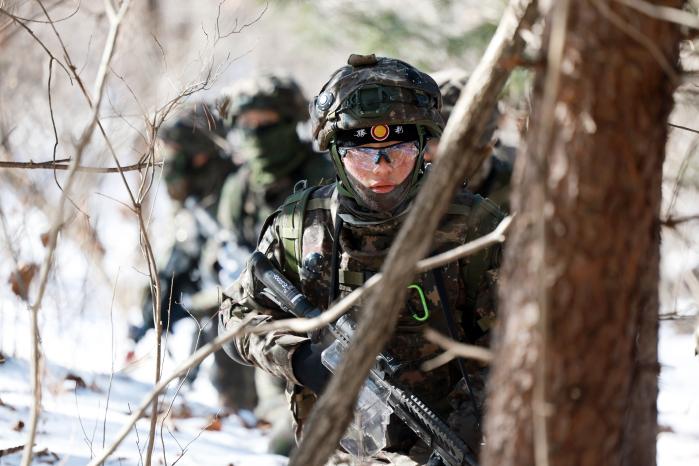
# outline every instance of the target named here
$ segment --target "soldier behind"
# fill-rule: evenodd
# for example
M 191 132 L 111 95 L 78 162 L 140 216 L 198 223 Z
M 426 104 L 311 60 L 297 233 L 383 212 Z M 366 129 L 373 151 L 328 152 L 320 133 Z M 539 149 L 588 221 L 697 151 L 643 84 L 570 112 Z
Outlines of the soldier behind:
M 492 154 L 484 160 L 479 170 L 472 178 L 468 180 L 467 187 L 473 192 L 489 199 L 498 205 L 504 211 L 509 212 L 509 200 L 512 171 L 517 148 L 504 145 L 494 135 L 497 129 L 500 113 L 496 106 L 482 139 L 484 144 L 493 144 Z M 449 118 L 460 95 L 468 80 L 469 76 L 466 71 L 459 69 L 448 69 L 431 74 L 440 88 L 443 104 L 441 113 L 446 123 Z M 436 150 L 437 141 L 433 140 L 429 146 L 426 160 L 430 161 Z
M 440 90 L 432 78 L 406 63 L 395 59 L 352 55 L 347 65 L 335 72 L 311 105 L 314 140 L 322 151 L 329 149 L 338 177 L 337 183 L 294 193 L 267 222 L 257 249 L 319 309 L 327 309 L 330 304 L 363 284 L 373 274 L 378 272 L 423 180 L 425 144 L 428 137 L 439 137 L 443 127 Z M 401 313 L 395 335 L 385 349 L 406 365 L 399 375 L 399 385 L 414 392 L 445 418 L 474 451 L 479 448 L 480 438 L 473 404 L 453 364 L 427 372 L 420 371 L 421 363 L 441 353 L 436 346 L 424 340 L 423 331 L 428 325 L 446 333 L 449 314 L 457 324 L 451 327 L 464 341 L 484 344 L 494 318 L 496 270 L 500 256 L 499 247 L 493 247 L 440 269 L 441 273 L 426 273 L 416 276 L 413 289 Z M 307 336 L 278 330 L 265 335 L 244 335 L 224 348 L 233 359 L 256 366 L 286 380 L 298 436 L 319 393 L 323 390 L 331 373 L 320 363 L 320 354 L 332 338 L 324 328 L 319 343 L 312 343 Z M 442 252 L 492 231 L 503 215 L 492 202 L 465 191 L 456 195 L 434 238 L 431 253 Z M 256 315 L 253 324 L 291 317 L 264 295 L 255 271 L 247 267 L 236 282 L 225 290 L 219 325 L 232 330 L 248 315 Z M 407 456 L 423 464 L 431 452 L 393 415 L 389 424 L 385 451 L 380 453 L 402 464 L 414 464 Z M 468 367 L 479 405 L 482 401 L 483 376 L 479 367 Z M 352 310 L 353 315 L 381 310 L 363 310 L 360 306 Z M 443 291 L 447 302 L 440 302 L 438 287 Z
M 219 221 L 224 228 L 234 231 L 240 244 L 247 246 L 251 251 L 255 248 L 260 230 L 265 219 L 292 193 L 297 182 L 305 180 L 309 186 L 315 186 L 324 181 L 328 182 L 334 179 L 334 172 L 327 158 L 314 152 L 310 144 L 301 140 L 297 132 L 297 125 L 308 118 L 307 102 L 298 84 L 287 76 L 267 75 L 257 78 L 240 81 L 227 90 L 219 106 L 220 114 L 232 128 L 232 139 L 236 154 L 244 159 L 245 165 L 236 173 L 226 180 L 218 213 Z
M 241 157 L 245 163 L 239 171 L 229 177 L 224 186 L 218 213 L 219 223 L 226 229 L 232 231 L 235 241 L 250 252 L 255 248 L 264 221 L 291 194 L 298 183 L 315 186 L 324 180 L 328 182 L 335 178 L 332 165 L 325 155 L 314 152 L 310 143 L 300 140 L 296 127 L 308 118 L 308 104 L 295 80 L 285 76 L 269 75 L 238 82 L 225 92 L 219 107 L 220 114 L 230 126 L 236 155 Z M 255 410 L 257 416 L 272 423 L 270 452 L 287 455 L 293 446 L 293 433 L 284 392 L 284 381 L 258 369 L 255 373 L 255 386 L 259 402 Z M 238 275 L 240 270 L 223 267 L 220 274 L 221 285 L 229 285 Z M 242 264 L 241 258 L 225 257 L 230 247 L 221 248 L 218 257 L 220 264 Z
M 226 150 L 227 146 L 223 124 L 212 112 L 212 108 L 202 102 L 193 105 L 171 125 L 160 130 L 159 136 L 163 144 L 163 173 L 168 193 L 176 206 L 174 222 L 175 239 L 165 264 L 159 267 L 159 277 L 161 289 L 160 318 L 163 331 L 172 328 L 173 323 L 192 314 L 207 323 L 218 306 L 218 299 L 203 306 L 192 305 L 192 297 L 199 293 L 203 285 L 200 264 L 202 248 L 212 233 L 200 223 L 197 211 L 204 211 L 209 215 L 215 215 L 224 181 L 236 168 Z M 214 385 L 219 391 L 223 405 L 230 409 L 253 408 L 256 402 L 254 392 L 247 394 L 238 393 L 235 386 L 225 386 L 217 382 L 221 375 L 239 366 L 232 363 L 221 351 L 215 355 L 215 366 L 212 376 Z M 139 327 L 130 327 L 130 336 L 136 343 L 154 326 L 152 296 L 148 293 L 143 306 L 143 324 Z M 202 336 L 195 335 L 194 343 L 200 346 L 215 332 L 215 326 L 209 325 Z M 195 379 L 198 369 L 194 369 L 187 375 L 190 382 Z

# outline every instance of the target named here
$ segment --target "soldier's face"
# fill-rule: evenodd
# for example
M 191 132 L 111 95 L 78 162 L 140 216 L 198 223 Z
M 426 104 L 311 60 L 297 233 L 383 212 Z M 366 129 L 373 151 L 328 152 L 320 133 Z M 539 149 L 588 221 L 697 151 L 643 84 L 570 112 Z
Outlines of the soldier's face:
M 273 125 L 277 123 L 281 120 L 279 113 L 273 110 L 265 109 L 252 109 L 242 112 L 236 119 L 236 125 L 242 129 L 253 130 L 259 128 Z
M 338 150 L 342 158 L 343 164 L 347 173 L 372 192 L 379 194 L 389 193 L 406 180 L 412 172 L 419 154 L 418 142 L 388 142 L 372 143 L 350 148 L 342 148 Z

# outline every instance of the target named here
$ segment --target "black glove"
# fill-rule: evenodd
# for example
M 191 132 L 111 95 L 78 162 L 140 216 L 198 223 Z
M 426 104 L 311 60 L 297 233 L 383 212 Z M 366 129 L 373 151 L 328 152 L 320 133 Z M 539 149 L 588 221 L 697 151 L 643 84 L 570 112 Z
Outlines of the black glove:
M 328 346 L 321 343 L 312 343 L 307 341 L 297 348 L 292 356 L 292 369 L 295 377 L 302 385 L 310 389 L 317 394 L 321 394 L 330 378 L 332 374 L 321 362 L 321 353 Z

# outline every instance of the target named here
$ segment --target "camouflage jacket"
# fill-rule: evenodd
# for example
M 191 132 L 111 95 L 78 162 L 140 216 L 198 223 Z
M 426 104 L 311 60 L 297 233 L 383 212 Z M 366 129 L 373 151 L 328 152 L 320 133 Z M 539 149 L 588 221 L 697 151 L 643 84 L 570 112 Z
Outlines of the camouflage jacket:
M 233 231 L 236 235 L 240 244 L 252 250 L 256 246 L 260 230 L 266 218 L 274 212 L 294 190 L 296 183 L 302 180 L 306 180 L 308 186 L 315 186 L 323 182 L 328 182 L 334 180 L 334 171 L 328 158 L 323 154 L 313 152 L 310 146 L 301 143 L 298 150 L 302 153 L 296 159 L 296 166 L 288 166 L 288 172 L 270 184 L 260 185 L 256 183 L 250 170 L 244 166 L 225 181 L 218 210 L 218 221 L 223 228 Z
M 292 224 L 296 221 L 293 213 L 303 195 L 296 192 L 269 220 L 258 247 L 306 295 L 313 305 L 321 309 L 328 307 L 331 271 L 330 261 L 336 211 L 344 222 L 339 239 L 341 255 L 339 266 L 340 297 L 360 286 L 372 274 L 379 270 L 405 215 L 374 224 L 358 221 L 339 206 L 335 184 L 314 189 L 307 200 L 301 237 Z M 421 372 L 419 364 L 441 352 L 436 346 L 423 338 L 423 331 L 428 325 L 448 335 L 446 325 L 433 274 L 429 272 L 417 275 L 413 283 L 421 289 L 412 288 L 400 316 L 396 332 L 386 348 L 409 367 L 401 373 L 400 381 L 446 416 L 450 413 L 446 396 L 452 391 L 460 378 L 454 367 L 447 365 L 429 372 Z M 441 268 L 451 310 L 459 326 L 457 330 L 464 341 L 486 344 L 487 332 L 495 316 L 495 287 L 500 257 L 500 247 L 493 247 Z M 299 387 L 291 366 L 291 358 L 295 349 L 306 340 L 306 336 L 283 332 L 274 332 L 264 335 L 246 335 L 234 341 L 234 350 L 242 359 L 288 381 L 293 394 L 292 411 L 299 426 L 309 411 L 314 398 L 309 391 Z M 493 230 L 502 218 L 502 214 L 492 202 L 465 191 L 457 195 L 434 236 L 432 254 L 442 252 L 477 238 Z M 225 291 L 221 312 L 221 324 L 228 328 L 236 327 L 249 313 L 257 313 L 253 323 L 290 317 L 260 294 L 261 286 L 251 271 L 246 269 L 235 283 Z M 364 311 L 360 302 L 353 311 L 357 317 Z

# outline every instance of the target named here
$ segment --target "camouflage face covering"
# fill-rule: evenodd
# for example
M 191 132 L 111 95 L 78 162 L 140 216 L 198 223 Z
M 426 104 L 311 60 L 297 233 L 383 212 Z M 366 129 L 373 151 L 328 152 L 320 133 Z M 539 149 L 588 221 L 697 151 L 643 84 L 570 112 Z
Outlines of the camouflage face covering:
M 238 149 L 251 169 L 254 183 L 261 186 L 270 184 L 287 171 L 287 167 L 293 164 L 295 158 L 299 153 L 298 149 L 300 141 L 296 132 L 296 122 L 284 122 L 251 129 L 235 128 Z

